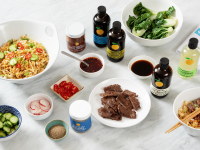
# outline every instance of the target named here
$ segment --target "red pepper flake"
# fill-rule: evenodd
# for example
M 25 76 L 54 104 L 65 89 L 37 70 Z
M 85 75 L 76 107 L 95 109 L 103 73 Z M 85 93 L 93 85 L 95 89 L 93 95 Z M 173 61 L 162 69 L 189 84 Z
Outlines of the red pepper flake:
M 100 59 L 93 57 L 89 57 L 83 60 L 84 61 L 89 64 L 89 67 L 88 67 L 83 63 L 80 64 L 80 67 L 83 71 L 93 73 L 91 72 L 96 72 L 100 70 L 103 66 L 103 65 Z

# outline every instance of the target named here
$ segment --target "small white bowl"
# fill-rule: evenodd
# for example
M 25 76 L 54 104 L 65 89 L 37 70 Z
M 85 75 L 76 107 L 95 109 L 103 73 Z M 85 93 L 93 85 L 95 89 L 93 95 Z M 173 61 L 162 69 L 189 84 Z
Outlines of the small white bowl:
M 181 11 L 177 5 L 171 1 L 169 0 L 134 0 L 132 1 L 126 5 L 122 12 L 121 17 L 122 23 L 125 29 L 126 33 L 129 37 L 132 40 L 137 43 L 141 45 L 148 46 L 158 46 L 163 45 L 173 40 L 178 34 L 182 26 L 183 22 L 183 16 Z M 176 17 L 178 19 L 178 23 L 179 24 L 175 25 L 175 29 L 173 32 L 173 34 L 166 38 L 161 39 L 149 40 L 151 39 L 146 39 L 139 37 L 136 36 L 131 33 L 131 31 L 126 24 L 127 19 L 128 21 L 129 15 L 134 16 L 133 9 L 139 2 L 142 2 L 143 5 L 148 8 L 152 10 L 157 12 L 161 11 L 168 10 L 169 7 L 174 6 L 175 10 L 176 11 L 172 13 L 172 17 Z
M 200 129 L 197 129 L 189 126 L 184 123 L 179 119 L 178 114 L 178 110 L 182 105 L 184 101 L 190 102 L 194 100 L 199 99 L 200 95 L 199 93 L 200 89 L 200 87 L 196 87 L 198 88 L 192 88 L 184 91 L 179 94 L 174 101 L 173 106 L 173 110 L 175 117 L 179 120 L 177 121 L 181 122 L 185 130 L 189 135 L 196 136 L 200 137 Z
M 144 60 L 148 61 L 155 67 L 157 65 L 155 60 L 152 58 L 148 56 L 144 55 L 140 55 L 138 56 L 137 56 L 131 59 L 128 65 L 128 68 L 133 74 L 134 76 L 140 79 L 145 79 L 150 78 L 152 74 L 147 76 L 140 76 L 136 74 L 133 72 L 132 71 L 131 68 L 133 63 L 140 60 Z
M 105 65 L 103 57 L 100 56 L 100 55 L 93 53 L 90 53 L 86 54 L 79 58 L 82 60 L 83 60 L 90 57 L 94 57 L 100 59 L 103 65 L 103 66 L 99 71 L 92 73 L 87 72 L 83 71 L 80 67 L 80 62 L 79 65 L 79 70 L 82 76 L 83 75 L 85 77 L 90 78 L 94 78 L 102 74 L 104 70 Z
M 26 100 L 25 105 L 25 109 L 27 112 L 33 119 L 38 120 L 42 120 L 48 118 L 51 114 L 53 110 L 53 101 L 48 95 L 41 93 L 37 93 L 39 94 L 35 94 L 31 96 Z M 29 112 L 29 106 L 31 102 L 35 100 L 39 100 L 40 99 L 45 99 L 49 101 L 51 106 L 50 110 L 45 114 L 43 115 L 33 115 L 33 114 Z

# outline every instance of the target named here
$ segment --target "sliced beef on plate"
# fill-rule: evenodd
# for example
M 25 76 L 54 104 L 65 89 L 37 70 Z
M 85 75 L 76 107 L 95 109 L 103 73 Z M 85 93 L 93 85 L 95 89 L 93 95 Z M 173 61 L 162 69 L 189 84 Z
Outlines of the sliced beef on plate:
M 197 103 L 198 107 L 200 107 L 200 99 L 196 101 L 198 102 Z
M 189 103 L 187 106 L 189 111 L 191 112 L 195 111 L 195 107 L 196 108 L 193 103 Z
M 113 113 L 111 113 L 115 111 L 111 108 L 109 107 L 102 107 L 98 109 L 98 112 L 101 117 L 110 119 L 119 121 L 120 119 L 121 121 L 122 117 L 120 114 Z
M 126 96 L 135 95 L 133 96 L 137 97 L 136 93 L 132 92 L 128 90 L 125 90 L 125 92 L 124 90 L 122 94 Z
M 112 108 L 113 108 L 113 111 L 114 109 L 117 113 L 117 108 L 119 103 L 117 102 L 115 97 L 111 96 L 112 97 L 107 97 L 101 98 L 102 104 L 105 104 Z
M 138 100 L 134 95 L 131 95 L 127 98 L 129 98 L 133 107 L 136 111 L 141 108 L 140 106 L 140 102 Z
M 136 112 L 125 108 L 124 106 L 118 105 L 118 111 L 121 115 L 122 113 L 122 116 L 124 116 L 128 118 L 135 119 L 136 117 Z
M 132 108 L 133 108 L 131 103 L 129 99 L 126 99 L 124 95 L 121 94 L 117 96 L 119 97 L 116 98 L 117 102 L 119 102 L 121 105 L 130 110 L 132 110 Z
M 103 97 L 113 96 L 117 96 L 121 94 L 121 92 L 117 92 L 109 91 L 106 93 L 101 93 L 100 96 Z
M 109 86 L 105 87 L 104 88 L 104 92 L 113 91 L 118 92 L 122 92 L 124 90 L 122 90 L 120 85 L 116 84 L 112 85 Z

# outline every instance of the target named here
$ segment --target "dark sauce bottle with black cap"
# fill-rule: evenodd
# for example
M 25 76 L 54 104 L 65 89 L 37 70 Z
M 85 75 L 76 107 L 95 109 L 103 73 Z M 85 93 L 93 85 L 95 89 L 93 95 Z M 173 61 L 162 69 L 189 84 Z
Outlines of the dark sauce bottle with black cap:
M 109 60 L 113 62 L 117 62 L 121 61 L 124 57 L 125 47 L 125 41 L 126 35 L 123 29 L 121 29 L 121 23 L 119 21 L 115 21 L 114 23 L 113 21 L 113 28 L 110 29 L 107 35 L 107 56 Z
M 171 67 L 169 65 L 169 59 L 164 57 L 160 59 L 160 63 L 159 64 L 155 66 L 152 76 L 150 88 L 150 90 L 153 96 L 157 98 L 164 98 L 169 93 L 170 89 L 171 80 L 173 72 Z
M 93 29 L 94 31 L 93 36 L 94 44 L 98 47 L 103 48 L 101 47 L 106 47 L 107 43 L 107 34 L 110 27 L 110 17 L 106 12 L 106 7 L 104 6 L 99 6 L 98 9 L 98 13 L 94 16 L 93 21 L 94 29 Z

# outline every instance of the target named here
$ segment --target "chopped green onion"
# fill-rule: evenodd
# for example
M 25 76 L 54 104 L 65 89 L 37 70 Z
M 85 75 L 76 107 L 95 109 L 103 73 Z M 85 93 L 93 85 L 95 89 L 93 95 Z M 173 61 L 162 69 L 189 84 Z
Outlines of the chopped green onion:
M 26 61 L 24 61 L 25 65 L 28 65 L 28 61 L 24 60 Z
M 7 53 L 7 51 L 4 51 L 5 56 Z
M 27 76 L 29 75 L 29 72 L 27 70 L 24 75 Z
M 29 40 L 29 38 L 21 38 L 21 40 Z
M 12 44 L 13 43 L 13 39 L 7 41 L 10 42 Z
M 195 104 L 193 105 L 197 108 L 199 107 Z
M 34 47 L 36 45 L 34 43 L 30 43 L 29 46 L 30 47 Z
M 38 46 L 33 46 L 33 49 L 36 49 L 37 47 Z
M 21 57 L 17 57 L 17 60 L 21 60 Z

